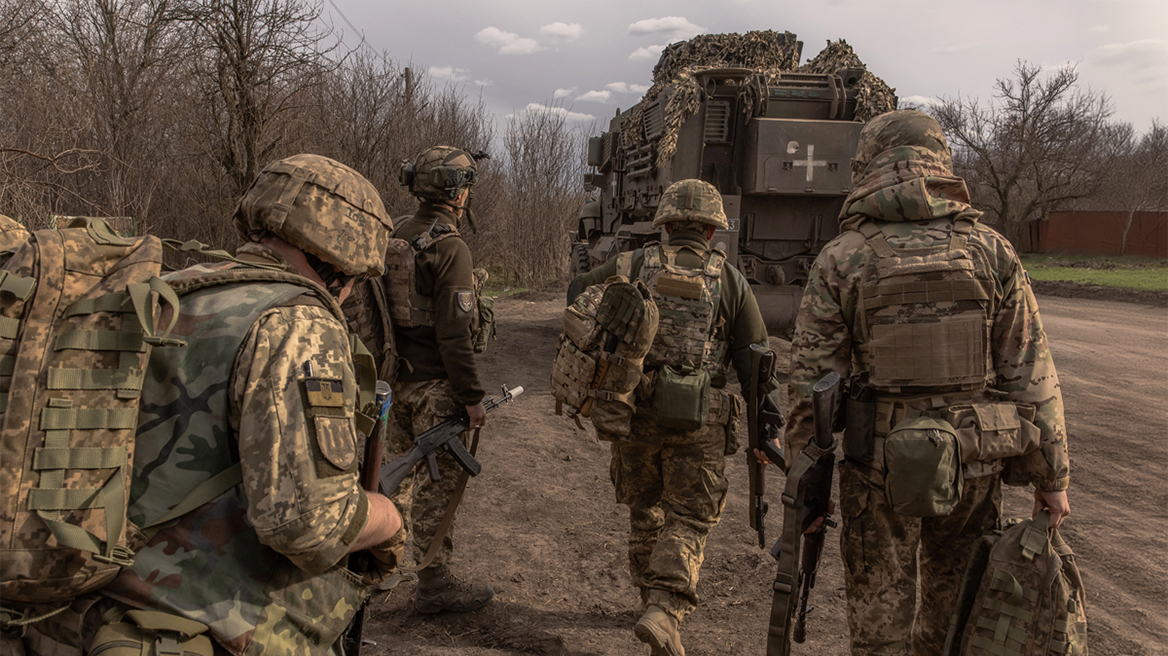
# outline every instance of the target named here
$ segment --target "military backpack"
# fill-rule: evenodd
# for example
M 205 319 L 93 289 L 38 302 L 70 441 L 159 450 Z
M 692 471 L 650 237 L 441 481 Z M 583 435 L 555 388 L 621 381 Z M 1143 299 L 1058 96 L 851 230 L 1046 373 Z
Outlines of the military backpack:
M 419 254 L 446 239 L 459 236 L 458 229 L 447 225 L 436 223 L 430 230 L 409 240 L 391 237 L 386 256 L 386 272 L 382 277 L 393 326 L 401 328 L 430 327 L 435 325 L 434 299 L 417 293 L 416 259 Z M 483 294 L 483 287 L 490 275 L 483 269 L 475 269 L 473 273 L 473 292 L 466 310 L 472 312 L 472 346 L 475 353 L 481 353 L 486 350 L 488 341 L 496 337 L 494 314 L 494 299 Z
M 1021 521 L 1003 533 L 991 533 L 978 540 L 963 579 L 943 652 L 943 656 L 1087 656 L 1087 628 L 1084 585 L 1073 552 L 1056 529 L 1049 528 L 1049 511 L 1043 510 L 1032 520 Z

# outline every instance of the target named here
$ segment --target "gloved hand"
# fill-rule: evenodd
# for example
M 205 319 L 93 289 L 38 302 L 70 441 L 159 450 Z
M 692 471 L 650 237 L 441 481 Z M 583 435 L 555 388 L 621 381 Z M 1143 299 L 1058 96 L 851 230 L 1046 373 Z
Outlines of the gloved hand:
M 626 343 L 631 343 L 639 330 L 645 314 L 644 299 L 636 286 L 627 282 L 615 282 L 608 285 L 598 307 L 597 320 L 603 329 Z
M 375 586 L 393 576 L 402 562 L 407 533 L 403 527 L 389 540 L 367 550 L 369 567 L 363 576 L 363 583 L 368 586 Z

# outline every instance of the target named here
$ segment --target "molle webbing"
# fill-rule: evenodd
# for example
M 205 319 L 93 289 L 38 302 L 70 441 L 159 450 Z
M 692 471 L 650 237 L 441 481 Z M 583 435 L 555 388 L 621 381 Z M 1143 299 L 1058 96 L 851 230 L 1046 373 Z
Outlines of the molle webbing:
M 874 220 L 865 221 L 856 227 L 876 255 L 868 259 L 857 310 L 862 339 L 856 354 L 861 369 L 869 373 L 872 386 L 879 390 L 896 393 L 906 388 L 933 388 L 971 390 L 982 387 L 991 365 L 989 344 L 994 287 L 991 274 L 970 254 L 969 239 L 974 224 L 964 218 L 954 223 L 947 243 L 919 248 L 893 248 Z
M 431 237 L 428 233 L 424 233 L 427 238 L 421 248 L 417 248 L 413 241 L 397 238 L 390 238 L 386 259 L 386 271 L 382 278 L 385 283 L 387 300 L 395 328 L 432 327 L 436 322 L 433 299 L 417 293 L 416 258 L 419 253 L 448 238 L 458 236 L 457 230 L 451 229 Z
M 715 248 L 705 254 L 705 262 L 701 268 L 693 269 L 678 265 L 676 260 L 681 248 L 649 243 L 643 250 L 644 258 L 639 275 L 651 291 L 659 312 L 659 325 L 656 338 L 646 359 L 646 366 L 652 370 L 667 365 L 680 366 L 687 361 L 712 373 L 724 373 L 725 345 L 715 342 L 714 334 L 718 316 L 721 292 L 721 275 L 726 256 Z M 619 267 L 631 269 L 631 257 L 621 261 Z

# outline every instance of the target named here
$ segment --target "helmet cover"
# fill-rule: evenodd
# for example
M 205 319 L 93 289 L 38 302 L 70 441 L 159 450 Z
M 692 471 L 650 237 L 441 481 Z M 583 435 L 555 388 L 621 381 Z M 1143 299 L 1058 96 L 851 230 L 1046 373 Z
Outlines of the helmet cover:
M 727 230 L 729 226 L 723 208 L 722 198 L 714 186 L 709 183 L 696 179 L 688 179 L 673 183 L 663 193 L 652 226 L 656 228 L 673 221 L 693 221 Z

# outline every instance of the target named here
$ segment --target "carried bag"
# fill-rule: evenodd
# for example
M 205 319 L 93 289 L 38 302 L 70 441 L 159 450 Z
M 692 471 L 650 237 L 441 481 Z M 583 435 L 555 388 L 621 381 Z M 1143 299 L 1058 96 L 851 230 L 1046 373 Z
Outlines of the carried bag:
M 563 313 L 563 329 L 552 371 L 551 390 L 556 400 L 556 415 L 570 415 L 582 429 L 579 416 L 590 417 L 601 440 L 612 440 L 629 435 L 631 419 L 635 411 L 634 391 L 642 381 L 643 362 L 658 329 L 658 310 L 644 284 L 639 280 L 632 283 L 622 276 L 613 276 L 604 283 L 586 288 Z M 640 323 L 621 338 L 602 328 L 597 315 L 606 291 L 614 284 L 631 285 L 636 289 L 635 296 L 641 298 Z
M 709 412 L 710 384 L 710 374 L 687 361 L 679 368 L 667 365 L 658 370 L 654 387 L 653 406 L 653 419 L 660 426 L 688 431 L 696 430 L 706 425 Z
M 955 429 L 944 420 L 922 415 L 899 422 L 884 440 L 883 447 L 885 490 L 888 502 L 897 513 L 911 517 L 932 517 L 948 515 L 961 499 L 963 479 L 960 452 Z
M 205 624 L 164 612 L 141 610 L 129 610 L 119 621 L 101 626 L 98 630 L 87 652 L 87 656 L 213 656 L 213 647 L 210 638 L 205 633 L 209 630 Z
M 984 536 L 979 540 L 965 572 L 943 652 L 944 656 L 1048 656 L 1052 654 L 1070 656 L 1088 656 L 1084 586 L 1073 552 L 1056 529 L 1049 528 L 1049 513 L 1044 509 L 1033 519 L 1020 522 L 1002 533 Z
M 133 556 L 132 526 L 126 519 L 134 437 L 146 364 L 153 347 L 182 345 L 168 336 L 177 314 L 178 298 L 160 277 L 163 245 L 157 237 L 121 238 L 101 219 L 75 219 L 65 229 L 37 231 L 0 271 L 0 407 L 4 458 L 0 460 L 4 503 L 0 512 L 0 597 L 5 602 L 5 622 L 29 620 L 27 613 L 14 611 L 13 604 L 66 606 L 72 598 L 106 585 Z M 156 324 L 162 305 L 170 305 L 171 323 L 160 331 Z

